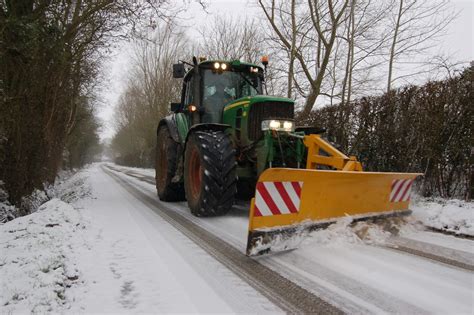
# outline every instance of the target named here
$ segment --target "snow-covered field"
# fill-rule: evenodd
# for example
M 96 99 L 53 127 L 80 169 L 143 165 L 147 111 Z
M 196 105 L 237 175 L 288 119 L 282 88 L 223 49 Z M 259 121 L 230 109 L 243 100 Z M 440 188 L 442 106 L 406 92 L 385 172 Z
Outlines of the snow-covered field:
M 0 225 L 0 313 L 57 312 L 90 313 L 133 313 L 142 312 L 165 313 L 248 313 L 281 312 L 275 305 L 164 220 L 148 206 L 132 195 L 103 171 L 100 164 L 95 164 L 49 189 L 48 194 L 52 199 L 40 207 L 37 212 Z M 391 242 L 391 236 L 386 227 L 360 223 L 354 227 L 347 218 L 324 230 L 313 233 L 297 250 L 273 256 L 257 258 L 259 262 L 348 313 L 448 313 L 473 314 L 474 277 L 472 272 L 392 249 L 383 245 Z M 425 231 L 417 221 L 443 223 L 438 226 L 472 234 L 472 204 L 449 202 L 442 206 L 440 202 L 416 201 L 412 222 L 394 222 L 402 237 L 439 248 L 455 250 L 468 259 L 474 254 L 473 241 Z M 191 215 L 185 203 L 168 203 L 176 212 L 244 252 L 247 229 L 247 208 L 238 205 L 228 216 L 213 218 L 196 218 Z M 144 193 L 156 199 L 156 193 L 153 185 L 121 173 L 116 174 Z M 114 166 L 119 169 L 131 171 L 146 178 L 154 178 L 154 171 Z M 459 210 L 455 216 L 450 216 L 453 207 Z

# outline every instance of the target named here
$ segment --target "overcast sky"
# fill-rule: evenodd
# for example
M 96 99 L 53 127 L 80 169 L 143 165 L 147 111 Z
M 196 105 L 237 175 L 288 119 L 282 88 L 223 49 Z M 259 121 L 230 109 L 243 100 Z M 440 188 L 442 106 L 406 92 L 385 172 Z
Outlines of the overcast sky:
M 103 129 L 101 135 L 102 139 L 110 138 L 114 135 L 113 117 L 114 107 L 118 100 L 119 96 L 123 89 L 124 83 L 126 79 L 130 53 L 127 43 L 122 43 L 116 47 L 112 55 L 104 68 L 104 75 L 107 81 L 101 92 L 101 96 L 103 103 L 98 112 L 98 116 L 103 122 Z M 443 51 L 452 55 L 454 61 L 468 62 L 474 59 L 474 0 L 453 0 L 452 3 L 456 11 L 459 11 L 459 16 L 451 25 L 445 38 L 439 45 L 438 50 Z M 255 5 L 251 5 L 252 1 L 244 0 L 207 0 L 208 5 L 206 14 L 197 3 L 191 2 L 188 10 L 184 15 L 186 25 L 188 25 L 188 34 L 190 38 L 195 38 L 199 35 L 195 29 L 211 20 L 214 15 L 235 15 L 237 16 L 254 15 L 260 14 L 259 10 Z M 264 22 L 262 19 L 262 27 Z

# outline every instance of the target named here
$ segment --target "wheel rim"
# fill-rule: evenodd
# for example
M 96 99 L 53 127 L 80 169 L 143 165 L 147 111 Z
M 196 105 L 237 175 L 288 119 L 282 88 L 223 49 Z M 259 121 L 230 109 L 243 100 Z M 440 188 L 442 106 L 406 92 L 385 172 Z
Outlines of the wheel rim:
M 166 156 L 166 152 L 165 143 L 161 141 L 158 149 L 159 151 L 157 164 L 159 172 L 157 180 L 158 187 L 161 191 L 166 184 L 166 177 L 168 165 Z
M 200 197 L 202 178 L 202 168 L 198 151 L 195 149 L 193 149 L 190 156 L 189 167 L 189 183 L 192 200 L 196 200 Z

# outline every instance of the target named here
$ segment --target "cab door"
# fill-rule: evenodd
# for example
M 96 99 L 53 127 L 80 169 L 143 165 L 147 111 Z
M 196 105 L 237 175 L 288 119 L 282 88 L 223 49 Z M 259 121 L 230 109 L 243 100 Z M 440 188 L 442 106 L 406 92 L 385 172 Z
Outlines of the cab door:
M 199 105 L 197 101 L 196 94 L 196 76 L 194 75 L 194 71 L 190 71 L 188 75 L 184 78 L 184 86 L 182 98 L 183 98 L 182 102 L 184 107 L 183 111 L 186 115 L 190 126 L 200 123 Z

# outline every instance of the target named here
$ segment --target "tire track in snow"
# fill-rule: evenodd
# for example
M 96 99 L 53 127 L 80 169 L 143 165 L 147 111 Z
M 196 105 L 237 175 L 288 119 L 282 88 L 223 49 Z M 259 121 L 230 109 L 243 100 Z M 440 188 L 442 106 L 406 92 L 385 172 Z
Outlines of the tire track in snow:
M 313 263 L 310 268 L 292 260 L 289 265 L 282 262 L 285 257 L 276 255 L 265 260 L 259 259 L 260 263 L 298 284 L 298 285 L 324 300 L 328 301 L 344 312 L 351 313 L 376 313 L 393 312 L 418 313 L 425 313 L 424 308 L 417 308 L 417 303 L 404 296 L 397 297 L 392 295 L 397 293 L 379 291 L 376 286 L 372 287 L 361 284 L 365 287 L 362 291 L 359 283 L 346 279 L 347 275 L 340 274 L 337 270 L 330 270 L 331 279 L 326 279 L 328 275 Z M 183 213 L 185 205 L 171 204 L 172 211 L 179 211 L 181 216 L 206 230 L 236 248 L 240 248 L 240 253 L 245 246 L 240 240 L 237 245 L 226 234 L 223 238 L 222 232 L 228 231 L 213 227 L 216 224 L 207 224 L 207 221 L 196 221 L 187 212 Z M 126 176 L 133 177 L 130 182 L 144 192 L 143 187 L 155 186 L 154 178 L 148 174 L 139 174 L 125 169 L 117 169 L 113 168 L 125 181 L 129 181 Z M 428 258 L 423 255 L 418 255 L 382 246 L 368 246 L 397 253 L 407 258 L 416 256 L 420 263 L 425 260 L 427 264 L 438 263 L 447 267 L 455 267 L 450 270 L 460 270 L 459 266 L 455 266 Z M 155 195 L 151 188 L 146 190 L 148 195 L 154 200 Z M 442 255 L 453 258 L 454 257 L 442 252 Z M 446 249 L 446 245 L 441 243 L 440 246 Z M 422 251 L 429 251 L 425 247 Z M 311 275 L 316 271 L 316 275 Z
M 468 259 L 462 257 L 459 253 L 460 252 L 453 249 L 444 248 L 444 247 L 413 240 L 411 240 L 399 237 L 394 237 L 389 244 L 382 246 L 390 249 L 399 251 L 448 265 L 453 267 L 465 269 L 469 271 L 474 271 L 474 266 L 472 263 L 474 256 Z M 108 167 L 116 171 L 120 172 L 144 182 L 155 185 L 155 181 L 154 178 L 130 171 L 107 166 Z M 471 236 L 465 237 L 461 235 L 457 235 L 457 237 L 471 239 Z M 445 233 L 440 230 L 437 230 L 438 233 L 445 234 L 451 234 L 449 233 Z M 443 253 L 443 255 L 437 255 L 433 253 Z
M 458 238 L 471 240 L 474 241 L 474 236 L 472 235 L 467 234 L 459 233 L 452 231 L 442 229 L 429 226 L 426 226 L 426 229 L 433 232 L 448 235 L 453 236 Z
M 456 250 L 433 244 L 429 244 L 421 241 L 400 237 L 392 237 L 384 247 L 395 250 L 418 256 L 454 267 L 461 268 L 470 271 L 474 271 L 474 255 L 471 253 L 466 253 Z
M 106 168 L 102 167 L 104 171 L 114 179 L 114 180 L 165 220 L 184 234 L 218 261 L 235 273 L 238 276 L 283 310 L 289 313 L 309 313 L 342 314 L 341 310 L 323 300 L 272 270 L 264 266 L 257 261 L 244 255 L 237 249 L 194 223 L 191 222 L 175 211 L 164 204 L 144 193 Z M 138 179 L 149 182 L 145 180 L 144 176 L 133 176 Z

